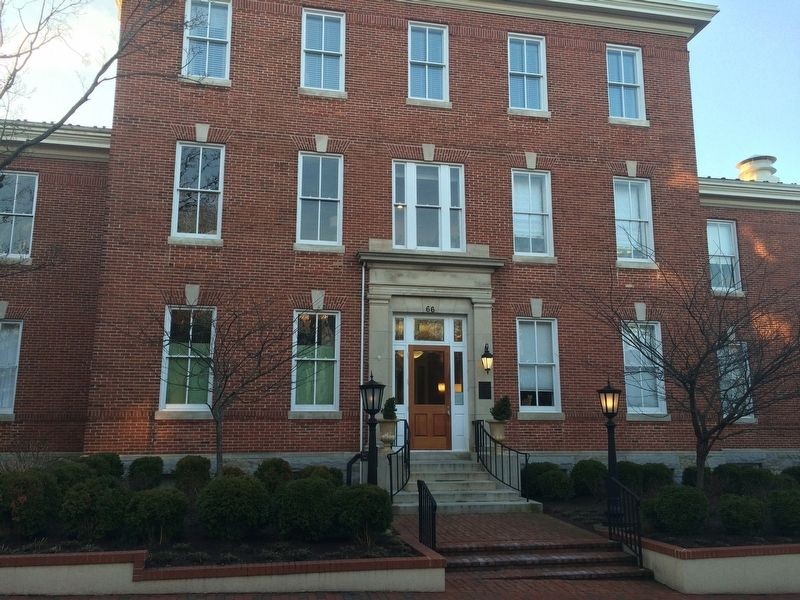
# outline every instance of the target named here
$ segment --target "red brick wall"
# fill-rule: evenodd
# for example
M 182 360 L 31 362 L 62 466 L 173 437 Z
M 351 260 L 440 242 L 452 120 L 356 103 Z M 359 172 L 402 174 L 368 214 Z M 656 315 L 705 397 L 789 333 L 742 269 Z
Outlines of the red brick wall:
M 23 327 L 13 422 L 0 422 L 0 451 L 82 451 L 83 444 L 99 276 L 99 263 L 106 194 L 106 163 L 37 158 L 23 158 L 14 163 L 11 170 L 39 173 L 32 248 L 32 271 L 8 277 L 0 277 L 0 298 L 9 302 L 7 318 L 23 320 Z
M 612 176 L 625 174 L 624 160 L 638 160 L 640 176 L 651 178 L 657 260 L 697 272 L 705 269 L 705 215 L 698 202 L 686 43 L 684 38 L 421 6 L 386 0 L 319 0 L 313 7 L 347 12 L 346 101 L 299 95 L 301 2 L 234 1 L 230 88 L 203 86 L 175 80 L 181 60 L 181 34 L 152 32 L 152 51 L 129 55 L 119 69 L 155 73 L 118 80 L 110 167 L 109 208 L 85 448 L 90 451 L 171 452 L 210 450 L 212 438 L 209 422 L 155 421 L 159 398 L 161 348 L 141 344 L 142 331 L 158 331 L 164 308 L 163 292 L 196 282 L 203 290 L 222 289 L 231 301 L 242 296 L 274 300 L 274 313 L 284 319 L 288 330 L 295 302 L 286 293 L 309 298 L 310 289 L 324 289 L 342 312 L 340 421 L 288 421 L 289 393 L 274 393 L 231 411 L 226 428 L 227 451 L 353 450 L 357 449 L 360 271 L 356 253 L 367 248 L 369 238 L 391 239 L 391 159 L 421 159 L 421 143 L 436 144 L 436 159 L 465 164 L 467 243 L 490 245 L 491 255 L 508 261 L 494 277 L 495 394 L 517 397 L 515 318 L 529 314 L 529 298 L 544 298 L 545 316 L 559 317 L 563 422 L 512 422 L 511 443 L 527 448 L 557 450 L 605 448 L 605 437 L 594 391 L 610 377 L 621 384 L 622 352 L 619 337 L 599 326 L 572 302 L 577 295 L 607 293 L 610 286 L 633 291 L 652 306 L 664 291 L 654 271 L 616 270 Z M 225 185 L 221 249 L 168 246 L 176 140 L 193 139 L 195 122 L 212 124 L 210 140 L 226 144 Z M 313 150 L 313 134 L 330 135 L 329 151 L 344 154 L 344 256 L 294 251 L 298 150 Z M 557 265 L 512 264 L 510 169 L 525 166 L 525 151 L 538 152 L 539 167 L 552 172 L 554 232 Z M 449 25 L 451 110 L 407 106 L 407 23 L 410 19 Z M 550 120 L 507 115 L 507 32 L 546 36 Z M 609 125 L 606 95 L 605 43 L 642 47 L 647 112 L 650 128 Z M 674 413 L 672 423 L 620 423 L 619 437 L 621 449 L 692 449 L 692 434 L 685 419 Z M 182 7 L 176 7 L 170 18 L 183 19 Z M 753 445 L 771 445 L 772 441 L 751 440 Z

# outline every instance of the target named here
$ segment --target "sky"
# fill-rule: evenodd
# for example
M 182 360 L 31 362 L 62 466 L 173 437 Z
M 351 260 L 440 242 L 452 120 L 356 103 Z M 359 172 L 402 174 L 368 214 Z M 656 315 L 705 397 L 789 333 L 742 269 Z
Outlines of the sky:
M 776 155 L 777 176 L 785 183 L 800 183 L 800 29 L 800 0 L 716 0 L 721 12 L 689 43 L 698 171 L 699 176 L 737 178 L 736 162 L 756 154 Z M 25 80 L 28 94 L 12 116 L 34 120 L 56 120 L 78 96 L 104 57 L 111 53 L 118 27 L 115 0 L 90 0 L 88 5 L 69 31 L 66 45 L 53 45 L 38 53 Z M 74 124 L 111 126 L 114 85 L 107 83 L 99 88 L 88 103 L 69 120 Z

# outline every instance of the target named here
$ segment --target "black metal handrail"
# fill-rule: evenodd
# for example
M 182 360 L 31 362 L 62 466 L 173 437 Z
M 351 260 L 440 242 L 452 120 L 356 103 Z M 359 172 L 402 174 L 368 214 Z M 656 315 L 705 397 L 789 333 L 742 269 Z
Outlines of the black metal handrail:
M 617 478 L 608 477 L 608 488 L 607 511 L 609 539 L 618 542 L 625 546 L 636 556 L 639 568 L 643 565 L 641 522 L 640 514 L 641 500 L 635 493 L 621 483 Z
M 366 460 L 366 452 L 357 452 L 348 462 L 346 468 L 346 485 L 351 487 L 352 483 L 352 468 L 355 463 Z
M 437 504 L 426 483 L 422 480 L 417 480 L 418 494 L 418 511 L 419 533 L 419 541 L 433 550 L 436 550 L 436 522 Z
M 473 421 L 474 429 L 475 450 L 477 455 L 477 459 L 482 465 L 494 478 L 515 490 L 528 499 L 523 488 L 523 479 L 522 472 L 529 463 L 529 453 L 516 450 L 492 437 L 486 428 L 483 420 Z
M 389 469 L 389 484 L 390 492 L 392 499 L 400 491 L 405 488 L 410 478 L 411 472 L 410 436 L 408 422 L 402 418 L 395 423 L 395 440 L 397 440 L 398 428 L 402 426 L 403 434 L 403 444 L 394 452 L 388 454 L 387 457 Z

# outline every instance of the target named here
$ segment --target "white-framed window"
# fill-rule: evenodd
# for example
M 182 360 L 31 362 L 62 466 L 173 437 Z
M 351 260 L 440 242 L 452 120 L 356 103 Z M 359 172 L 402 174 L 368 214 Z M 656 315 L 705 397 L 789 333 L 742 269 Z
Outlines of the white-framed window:
M 292 410 L 336 410 L 338 406 L 339 366 L 339 331 L 340 313 L 295 311 L 294 324 L 292 406 Z
M 303 153 L 299 154 L 298 184 L 298 213 L 297 242 L 330 245 L 341 244 L 342 231 L 343 158 L 337 155 Z
M 725 292 L 740 291 L 742 286 L 739 265 L 739 261 L 736 226 L 735 221 L 707 220 L 707 237 L 711 286 L 713 290 Z
M 21 339 L 22 325 L 21 321 L 1 320 L 0 325 L 0 414 L 13 414 L 14 408 Z
M 393 165 L 393 210 L 394 246 L 398 248 L 461 251 L 465 249 L 465 230 L 463 166 L 457 165 L 405 162 L 395 161 Z
M 642 53 L 640 48 L 623 46 L 608 45 L 606 51 L 608 86 L 609 116 L 616 118 L 639 120 L 645 120 L 645 102 L 643 80 Z
M 743 342 L 732 341 L 717 351 L 717 360 L 719 371 L 719 385 L 721 408 L 725 417 L 740 415 L 739 421 L 754 421 L 753 406 L 753 400 L 749 393 L 750 377 L 750 368 L 747 344 Z
M 547 111 L 546 66 L 545 41 L 543 37 L 518 34 L 508 34 L 509 101 L 509 108 L 535 110 Z
M 2 181 L 0 181 L 0 258 L 28 258 L 31 252 L 33 228 L 38 184 L 38 175 L 34 173 L 10 172 L 2 172 Z
M 304 8 L 302 26 L 301 83 L 303 88 L 344 92 L 345 76 L 345 14 Z
M 449 101 L 448 48 L 448 30 L 447 26 L 416 23 L 409 23 L 409 72 L 408 77 L 409 85 L 408 90 L 409 98 L 416 99 L 439 101 Z
M 188 0 L 186 7 L 186 24 L 184 28 L 184 45 L 182 74 L 191 77 L 221 79 L 229 79 L 229 64 L 231 29 L 231 2 L 210 0 Z
M 214 324 L 216 320 L 216 308 L 210 307 L 168 306 L 165 312 L 165 334 L 162 364 L 161 407 L 168 410 L 201 410 L 211 403 L 212 366 L 214 337 Z
M 654 248 L 650 181 L 645 179 L 613 178 L 615 214 L 617 258 L 623 260 L 650 261 L 654 260 Z
M 534 171 L 512 170 L 512 189 L 514 252 L 521 255 L 532 255 L 553 256 L 553 242 L 550 172 Z
M 629 414 L 666 414 L 666 396 L 662 370 L 658 366 L 662 350 L 660 322 L 633 321 L 625 323 L 622 335 L 625 381 L 626 405 Z
M 519 318 L 517 322 L 519 404 L 521 412 L 560 412 L 560 390 L 558 356 L 557 323 L 552 319 L 525 319 Z
M 221 239 L 222 200 L 224 167 L 224 146 L 179 142 L 177 146 L 172 220 L 171 231 L 173 236 L 190 237 L 205 239 Z

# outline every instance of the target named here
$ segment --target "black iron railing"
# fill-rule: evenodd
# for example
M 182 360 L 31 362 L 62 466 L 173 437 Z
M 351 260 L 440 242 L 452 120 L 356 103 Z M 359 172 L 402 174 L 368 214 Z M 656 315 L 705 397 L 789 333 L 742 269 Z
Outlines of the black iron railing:
M 351 487 L 352 483 L 352 469 L 355 463 L 367 460 L 366 459 L 366 452 L 359 452 L 354 455 L 348 462 L 346 468 L 346 485 Z
M 402 439 L 403 442 L 396 451 L 388 454 L 387 457 L 389 469 L 389 487 L 392 498 L 407 485 L 411 474 L 411 465 L 410 438 L 408 422 L 405 420 L 398 420 L 395 425 L 395 440 L 398 440 L 398 433 L 402 430 L 403 434 Z
M 529 454 L 512 448 L 492 437 L 488 431 L 483 420 L 477 420 L 473 422 L 474 430 L 475 449 L 478 461 L 494 478 L 515 490 L 519 491 L 521 495 L 525 496 L 522 472 L 529 463 Z
M 419 541 L 433 550 L 436 550 L 436 520 L 437 504 L 426 483 L 422 480 L 417 480 L 418 494 L 418 511 L 419 533 Z
M 642 567 L 643 561 L 640 510 L 641 501 L 639 497 L 615 478 L 608 478 L 608 487 L 607 511 L 609 539 L 619 542 L 637 557 L 638 567 Z

